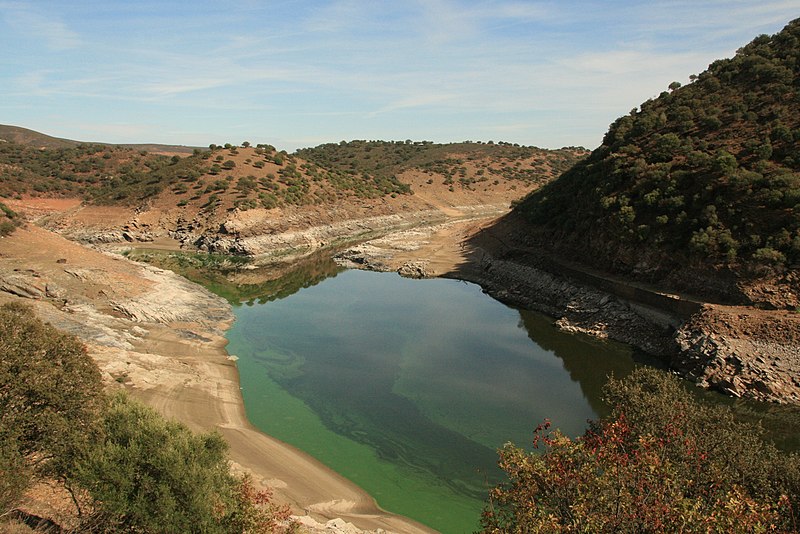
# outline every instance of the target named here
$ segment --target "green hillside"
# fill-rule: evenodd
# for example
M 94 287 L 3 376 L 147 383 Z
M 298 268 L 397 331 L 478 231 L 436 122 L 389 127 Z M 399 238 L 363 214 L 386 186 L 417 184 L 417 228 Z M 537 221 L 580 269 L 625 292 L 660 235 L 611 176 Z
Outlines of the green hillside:
M 102 203 L 136 202 L 157 194 L 168 185 L 180 179 L 200 173 L 201 161 L 198 157 L 180 158 L 155 154 L 145 151 L 111 145 L 86 143 L 48 148 L 35 145 L 4 141 L 0 146 L 0 197 L 11 198 L 23 195 L 55 197 L 82 197 Z
M 559 243 L 558 247 L 584 260 L 609 268 L 651 279 L 678 278 L 674 272 L 732 273 L 739 280 L 784 273 L 800 262 L 800 18 L 773 36 L 759 36 L 730 59 L 719 60 L 685 86 L 675 82 L 657 98 L 646 102 L 612 123 L 600 147 L 554 182 L 528 196 L 517 209 L 531 224 L 529 235 L 541 243 Z M 691 275 L 679 283 L 697 290 L 708 289 L 708 278 Z
M 569 168 L 589 152 L 580 147 L 570 147 L 554 150 L 501 142 L 465 142 L 440 144 L 427 141 L 375 141 L 355 140 L 349 142 L 331 143 L 296 151 L 299 156 L 325 168 L 346 173 L 359 173 L 374 179 L 390 180 L 407 170 L 415 170 L 442 175 L 448 185 L 457 182 L 464 187 L 469 187 L 476 182 L 493 180 L 497 177 L 529 183 L 543 184 Z

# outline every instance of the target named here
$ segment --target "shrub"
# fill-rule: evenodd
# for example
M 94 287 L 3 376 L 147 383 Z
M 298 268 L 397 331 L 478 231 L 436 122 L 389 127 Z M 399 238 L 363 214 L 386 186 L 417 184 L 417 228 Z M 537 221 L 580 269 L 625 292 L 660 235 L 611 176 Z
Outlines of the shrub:
M 13 303 L 0 306 L 0 355 L 0 494 L 1 505 L 10 507 L 36 475 L 62 477 L 97 434 L 96 420 L 103 403 L 100 373 L 83 346 L 77 339 L 39 321 L 29 307 Z
M 797 531 L 793 510 L 800 496 L 800 464 L 796 454 L 781 453 L 763 440 L 760 426 L 736 422 L 725 407 L 701 405 L 690 399 L 676 378 L 652 369 L 640 369 L 623 381 L 611 380 L 606 389 L 607 399 L 614 407 L 611 416 L 592 425 L 583 437 L 573 441 L 556 431 L 551 433 L 547 422 L 536 429 L 533 445 L 544 449 L 542 454 L 531 453 L 508 443 L 500 452 L 500 465 L 510 480 L 492 490 L 481 521 L 485 532 L 730 532 Z
M 157 532 L 162 533 L 205 532 L 213 533 L 282 532 L 293 530 L 288 507 L 274 505 L 270 492 L 256 490 L 249 479 L 231 475 L 226 455 L 227 445 L 218 433 L 196 435 L 182 424 L 165 420 L 153 410 L 119 393 L 108 399 L 103 394 L 99 370 L 75 336 L 64 334 L 37 319 L 29 307 L 9 303 L 0 308 L 0 417 L 0 517 L 15 507 L 35 477 L 46 476 L 61 482 L 70 492 L 77 490 L 90 496 L 88 505 L 79 516 L 78 532 Z
M 164 532 L 213 531 L 219 521 L 215 511 L 216 506 L 230 506 L 232 497 L 228 492 L 232 486 L 225 458 L 226 443 L 218 434 L 195 435 L 182 425 L 164 420 L 154 411 L 119 394 L 112 398 L 103 418 L 104 439 L 87 456 L 77 469 L 76 478 L 98 504 L 93 522 L 106 524 L 106 530 L 127 531 Z

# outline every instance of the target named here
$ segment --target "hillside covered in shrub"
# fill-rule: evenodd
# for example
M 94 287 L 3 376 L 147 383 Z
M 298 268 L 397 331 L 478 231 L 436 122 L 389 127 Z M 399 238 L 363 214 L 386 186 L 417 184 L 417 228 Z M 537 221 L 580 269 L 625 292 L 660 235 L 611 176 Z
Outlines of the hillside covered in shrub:
M 530 236 L 540 243 L 558 243 L 561 250 L 603 267 L 649 279 L 664 279 L 668 273 L 684 272 L 671 282 L 700 291 L 711 277 L 696 277 L 696 273 L 735 275 L 728 278 L 740 281 L 771 275 L 783 276 L 800 263 L 800 18 L 774 36 L 759 36 L 730 59 L 717 60 L 685 86 L 675 81 L 658 97 L 648 101 L 612 123 L 600 147 L 554 182 L 528 196 L 517 209 L 531 225 Z
M 587 154 L 581 147 L 551 150 L 500 143 L 477 143 L 435 144 L 425 141 L 351 141 L 303 149 L 291 154 L 267 144 L 211 144 L 208 149 L 194 149 L 192 153 L 164 153 L 129 146 L 73 142 L 53 138 L 25 129 L 0 126 L 0 134 L 8 128 L 25 133 L 0 141 L 0 198 L 45 197 L 79 197 L 92 204 L 138 206 L 160 199 L 174 206 L 190 206 L 205 211 L 315 205 L 327 205 L 344 200 L 378 199 L 413 194 L 411 185 L 400 176 L 407 171 L 428 174 L 430 184 L 443 185 L 452 192 L 491 188 L 506 181 L 532 186 L 548 182 Z
M 355 140 L 349 142 L 331 143 L 299 150 L 298 155 L 325 168 L 346 173 L 359 173 L 372 178 L 392 179 L 405 171 L 414 170 L 443 176 L 445 185 L 457 184 L 468 189 L 480 182 L 490 182 L 498 178 L 536 184 L 546 183 L 569 168 L 589 152 L 581 147 L 568 147 L 552 150 L 503 142 L 466 142 L 441 144 L 428 141 L 377 141 Z

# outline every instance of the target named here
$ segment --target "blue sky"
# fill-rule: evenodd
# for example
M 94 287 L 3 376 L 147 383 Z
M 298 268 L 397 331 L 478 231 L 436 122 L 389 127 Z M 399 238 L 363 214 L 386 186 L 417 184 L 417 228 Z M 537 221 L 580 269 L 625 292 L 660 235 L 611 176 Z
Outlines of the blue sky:
M 498 140 L 551 148 L 574 145 L 596 148 L 611 121 L 664 90 L 671 81 L 685 82 L 717 58 L 728 57 L 758 34 L 776 32 L 800 14 L 800 0 L 725 0 L 595 1 L 469 0 L 195 1 L 0 1 L 0 46 L 5 51 L 0 66 L 0 123 L 19 125 L 60 137 L 105 142 L 155 142 L 205 146 L 211 143 L 267 142 L 286 150 L 349 139 L 408 139 L 437 141 Z

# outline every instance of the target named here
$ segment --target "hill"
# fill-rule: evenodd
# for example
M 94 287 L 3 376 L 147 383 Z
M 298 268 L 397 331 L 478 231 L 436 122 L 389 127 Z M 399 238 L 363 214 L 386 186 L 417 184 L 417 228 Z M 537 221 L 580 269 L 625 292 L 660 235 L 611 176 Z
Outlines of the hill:
M 226 196 L 237 197 L 227 207 L 253 208 L 325 203 L 350 195 L 361 199 L 412 193 L 410 184 L 399 179 L 400 174 L 415 171 L 428 175 L 430 185 L 436 179 L 450 190 L 488 188 L 499 185 L 500 180 L 516 180 L 528 186 L 546 183 L 589 152 L 581 148 L 550 150 L 500 143 L 480 143 L 434 144 L 429 142 L 355 141 L 303 149 L 292 155 L 266 144 L 212 145 L 206 150 L 164 145 L 114 145 L 102 143 L 86 143 L 56 138 L 20 127 L 0 126 L 0 196 L 6 198 L 26 195 L 50 197 L 79 196 L 98 204 L 130 204 L 143 201 L 168 189 L 179 195 L 192 191 L 184 205 L 196 199 L 206 205 L 212 192 L 211 204 Z M 186 158 L 175 154 L 177 150 L 191 152 Z
M 759 36 L 730 59 L 717 60 L 685 87 L 674 81 L 659 97 L 648 101 L 612 123 L 599 148 L 556 180 L 527 197 L 515 210 L 528 222 L 526 238 L 556 252 L 617 273 L 693 291 L 704 296 L 783 307 L 796 307 L 799 284 L 796 270 L 800 262 L 800 82 L 800 18 L 773 36 Z M 772 293 L 762 291 L 764 281 L 774 282 Z
M 499 177 L 534 184 L 547 183 L 589 152 L 579 146 L 550 150 L 501 142 L 476 143 L 468 141 L 460 143 L 437 144 L 427 141 L 356 141 L 326 144 L 314 148 L 300 149 L 297 154 L 321 166 L 347 173 L 360 173 L 372 176 L 390 177 L 412 170 L 441 175 L 445 185 L 451 186 L 457 182 L 460 186 L 470 188 L 482 183 L 492 181 Z
M 12 143 L 50 149 L 74 147 L 81 143 L 76 141 L 54 137 L 21 127 L 8 125 L 0 125 L 0 143 Z
M 49 218 L 50 227 L 82 240 L 110 242 L 167 239 L 187 247 L 231 254 L 259 255 L 266 253 L 273 235 L 322 226 L 328 238 L 310 238 L 313 248 L 354 233 L 367 233 L 392 225 L 408 226 L 438 218 L 504 211 L 515 201 L 588 153 L 582 148 L 567 148 L 554 151 L 499 143 L 464 143 L 441 145 L 425 142 L 354 141 L 288 153 L 267 144 L 211 145 L 206 149 L 195 149 L 189 156 L 167 155 L 113 145 L 82 143 L 67 147 L 45 148 L 12 142 L 0 143 L 0 196 L 14 209 L 52 210 L 43 199 L 82 199 L 82 207 Z M 370 222 L 349 227 L 347 221 L 366 220 Z
M 53 137 L 39 132 L 18 126 L 6 125 L 0 125 L 0 143 L 9 142 L 44 149 L 73 148 L 82 144 L 90 144 L 134 149 L 149 152 L 167 154 L 191 154 L 195 147 L 179 145 L 169 145 L 148 143 L 138 144 L 84 143 L 80 141 Z

